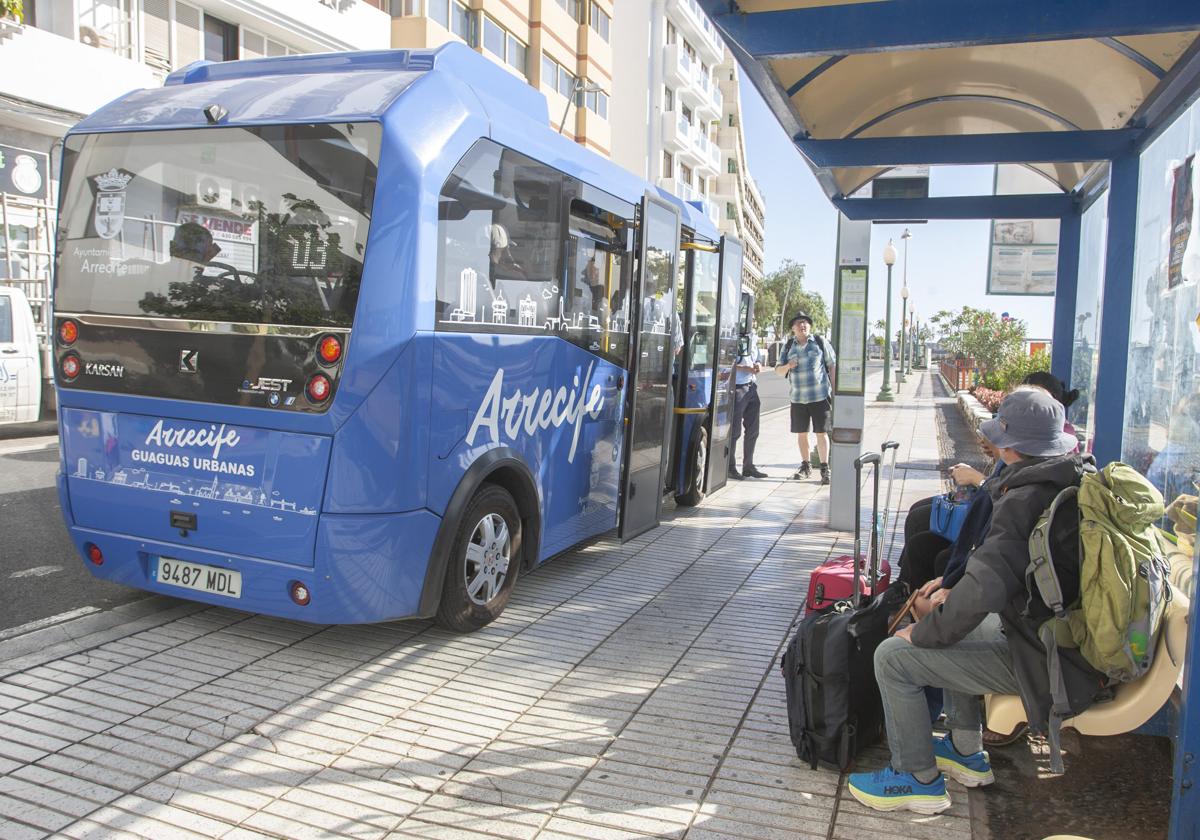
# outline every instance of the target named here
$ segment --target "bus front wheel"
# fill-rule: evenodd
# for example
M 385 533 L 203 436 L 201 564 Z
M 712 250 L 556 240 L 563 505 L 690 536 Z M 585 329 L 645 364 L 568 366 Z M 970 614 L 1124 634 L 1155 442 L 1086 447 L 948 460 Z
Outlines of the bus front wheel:
M 521 565 L 521 521 L 518 509 L 511 495 L 504 488 L 486 483 L 478 490 L 461 518 L 450 551 L 437 621 L 442 626 L 458 632 L 472 632 L 481 628 L 499 616 L 507 604 Z
M 686 476 L 687 480 L 686 489 L 684 493 L 676 495 L 676 503 L 685 506 L 696 506 L 704 499 L 704 484 L 707 467 L 708 447 L 707 431 L 701 426 L 690 449 Z

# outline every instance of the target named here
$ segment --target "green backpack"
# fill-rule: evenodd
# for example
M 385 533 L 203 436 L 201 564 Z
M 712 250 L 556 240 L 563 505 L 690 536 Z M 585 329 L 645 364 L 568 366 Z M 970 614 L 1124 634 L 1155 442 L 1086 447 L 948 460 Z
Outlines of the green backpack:
M 1115 461 L 1096 473 L 1085 474 L 1080 485 L 1063 489 L 1037 523 L 1029 539 L 1030 561 L 1026 575 L 1030 592 L 1036 592 L 1054 616 L 1043 623 L 1038 634 L 1047 653 L 1053 707 L 1050 722 L 1051 767 L 1054 772 L 1063 772 L 1057 738 L 1062 722 L 1071 713 L 1058 657 L 1058 646 L 1077 649 L 1087 662 L 1114 683 L 1132 682 L 1151 668 L 1163 618 L 1171 596 L 1168 566 L 1155 524 L 1165 513 L 1160 492 L 1131 466 Z M 1052 547 L 1077 526 L 1077 557 L 1053 556 Z M 1065 513 L 1078 511 L 1073 520 Z

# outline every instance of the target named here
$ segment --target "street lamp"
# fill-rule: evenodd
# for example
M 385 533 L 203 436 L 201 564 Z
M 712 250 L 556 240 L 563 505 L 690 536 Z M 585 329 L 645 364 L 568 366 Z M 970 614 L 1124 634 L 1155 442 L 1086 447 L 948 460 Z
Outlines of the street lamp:
M 574 84 L 571 95 L 567 100 L 567 104 L 557 132 L 562 134 L 570 108 L 573 102 L 577 107 L 583 107 L 583 99 L 587 93 L 596 92 L 602 92 L 603 88 L 596 83 L 586 84 L 583 78 L 576 78 Z
M 909 291 L 907 285 L 903 285 L 900 293 L 902 300 L 902 317 L 900 335 L 900 345 L 899 362 L 897 372 L 897 382 L 902 383 L 906 382 L 906 353 L 908 326 L 907 303 L 909 296 Z
M 891 402 L 895 400 L 891 388 L 890 380 L 891 374 L 891 300 L 892 278 L 892 269 L 897 256 L 893 242 L 890 238 L 883 250 L 883 259 L 887 268 L 887 284 L 884 344 L 884 370 L 882 386 L 876 397 L 876 401 Z
M 913 374 L 918 343 L 917 315 L 914 302 L 910 315 L 911 319 L 911 323 L 909 327 L 908 363 L 906 373 L 910 375 Z

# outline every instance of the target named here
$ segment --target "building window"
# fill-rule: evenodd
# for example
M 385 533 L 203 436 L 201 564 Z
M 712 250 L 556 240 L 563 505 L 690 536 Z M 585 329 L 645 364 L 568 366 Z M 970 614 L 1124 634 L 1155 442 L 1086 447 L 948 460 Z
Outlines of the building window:
M 738 171 L 737 162 L 735 158 L 731 156 L 728 160 L 727 165 L 727 172 L 730 174 L 736 174 Z
M 684 183 L 690 186 L 692 184 L 693 174 L 691 167 L 681 163 L 680 166 L 680 180 Z
M 730 202 L 726 202 L 726 219 L 737 221 L 737 213 L 735 205 Z
M 675 27 L 672 22 L 668 21 L 666 28 L 666 44 L 669 45 L 675 44 L 677 39 L 677 35 Z
M 692 123 L 693 119 L 693 113 L 690 107 L 686 105 L 681 105 L 681 112 L 684 119 L 690 124 Z
M 558 77 L 558 90 L 561 95 L 568 98 L 572 98 L 574 94 L 576 86 L 576 77 L 570 72 L 560 66 Z
M 736 127 L 736 123 L 735 116 L 732 112 L 728 116 L 728 125 L 731 127 Z
M 485 17 L 484 21 L 483 38 L 483 44 L 484 48 L 498 57 L 504 60 L 505 52 L 505 34 L 503 29 L 490 17 Z
M 236 26 L 206 14 L 204 18 L 204 48 L 205 58 L 210 61 L 216 62 L 236 60 L 238 56 L 238 31 Z
M 392 17 L 414 16 L 419 14 L 419 0 L 391 0 L 390 5 L 390 13 Z
M 476 30 L 476 17 L 468 7 L 455 1 L 450 7 L 451 23 L 450 30 L 472 47 L 478 46 L 478 38 Z
M 589 91 L 586 95 L 586 107 L 590 110 L 598 114 L 602 119 L 607 119 L 608 111 L 608 95 L 602 91 Z
M 438 23 L 447 29 L 450 29 L 449 0 L 427 0 L 427 13 L 429 18 Z
M 664 111 L 674 111 L 674 100 L 675 102 L 674 92 L 671 88 L 667 87 L 664 90 Z
M 591 27 L 605 42 L 609 42 L 610 19 L 609 15 L 601 9 L 595 0 L 591 0 L 590 7 L 590 23 Z
M 674 178 L 674 163 L 672 154 L 670 152 L 664 151 L 663 156 L 661 177 L 666 178 Z
M 558 5 L 566 11 L 572 18 L 578 22 L 582 22 L 583 4 L 583 0 L 557 0 Z
M 508 64 L 523 75 L 527 75 L 527 47 L 515 38 L 512 34 L 508 34 L 507 39 L 507 53 L 506 60 Z

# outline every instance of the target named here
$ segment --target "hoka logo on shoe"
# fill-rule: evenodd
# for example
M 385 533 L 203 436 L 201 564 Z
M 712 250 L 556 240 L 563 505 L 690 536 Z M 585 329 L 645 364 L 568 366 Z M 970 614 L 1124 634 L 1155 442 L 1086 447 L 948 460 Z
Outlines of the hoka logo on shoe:
M 884 794 L 889 796 L 898 795 L 912 795 L 912 787 L 909 785 L 896 785 L 892 786 L 884 786 Z

